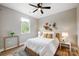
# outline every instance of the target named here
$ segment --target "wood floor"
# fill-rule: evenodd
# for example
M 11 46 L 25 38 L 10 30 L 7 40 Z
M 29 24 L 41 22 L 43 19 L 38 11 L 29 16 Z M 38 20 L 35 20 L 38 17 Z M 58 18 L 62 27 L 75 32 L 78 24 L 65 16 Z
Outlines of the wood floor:
M 72 49 L 72 51 L 73 52 L 69 53 L 69 49 L 67 48 L 62 47 L 61 50 L 59 47 L 55 55 L 58 56 L 79 56 L 79 49 L 78 48 L 76 49 Z M 0 53 L 0 56 L 10 56 L 18 51 L 22 50 L 20 49 L 25 49 L 23 48 L 25 47 L 21 46 L 19 47 L 5 51 Z
M 56 53 L 57 56 L 79 56 L 79 49 L 78 48 L 74 49 L 71 50 L 71 54 L 68 48 L 63 47 L 60 49 L 59 47 Z

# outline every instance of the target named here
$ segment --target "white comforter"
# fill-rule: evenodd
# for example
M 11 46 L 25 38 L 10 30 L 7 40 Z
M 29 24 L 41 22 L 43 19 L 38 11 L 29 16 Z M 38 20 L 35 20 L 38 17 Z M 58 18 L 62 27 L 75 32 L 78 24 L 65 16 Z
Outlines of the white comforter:
M 35 52 L 41 56 L 53 56 L 55 53 L 58 47 L 59 43 L 58 39 L 50 39 L 42 38 L 36 37 L 38 38 L 32 38 L 27 40 L 26 42 L 26 46 L 31 49 Z

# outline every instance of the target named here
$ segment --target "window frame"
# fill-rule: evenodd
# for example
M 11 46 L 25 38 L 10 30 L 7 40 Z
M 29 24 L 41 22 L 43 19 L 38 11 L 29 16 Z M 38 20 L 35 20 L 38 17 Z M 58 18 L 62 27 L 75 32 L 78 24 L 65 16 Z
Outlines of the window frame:
M 22 21 L 22 18 L 23 18 L 29 21 L 28 22 L 26 21 L 29 24 L 29 31 L 24 33 L 22 32 L 22 30 L 21 30 L 21 34 L 27 34 L 27 33 L 30 33 L 30 19 L 24 17 L 21 17 L 21 25 L 23 21 Z M 20 25 L 20 26 L 22 26 Z M 20 29 L 21 29 L 21 28 Z

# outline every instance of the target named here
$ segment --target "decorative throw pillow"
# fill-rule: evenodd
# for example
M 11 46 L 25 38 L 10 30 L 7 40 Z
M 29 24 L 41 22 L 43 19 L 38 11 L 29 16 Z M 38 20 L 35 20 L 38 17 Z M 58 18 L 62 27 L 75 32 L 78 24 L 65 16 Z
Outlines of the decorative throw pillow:
M 47 35 L 46 32 L 43 36 L 43 38 L 47 38 L 48 33 Z
M 48 38 L 52 39 L 53 37 L 53 35 L 52 34 L 48 34 L 47 37 Z

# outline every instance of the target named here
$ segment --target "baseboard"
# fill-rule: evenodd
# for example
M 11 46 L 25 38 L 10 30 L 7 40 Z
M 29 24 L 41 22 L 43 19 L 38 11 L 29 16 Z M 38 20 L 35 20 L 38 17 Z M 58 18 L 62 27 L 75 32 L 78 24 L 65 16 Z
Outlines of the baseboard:
M 1 50 L 0 48 L 0 52 L 4 51 L 3 47 Z
M 18 45 L 24 45 L 26 43 L 24 42 L 23 42 Z

